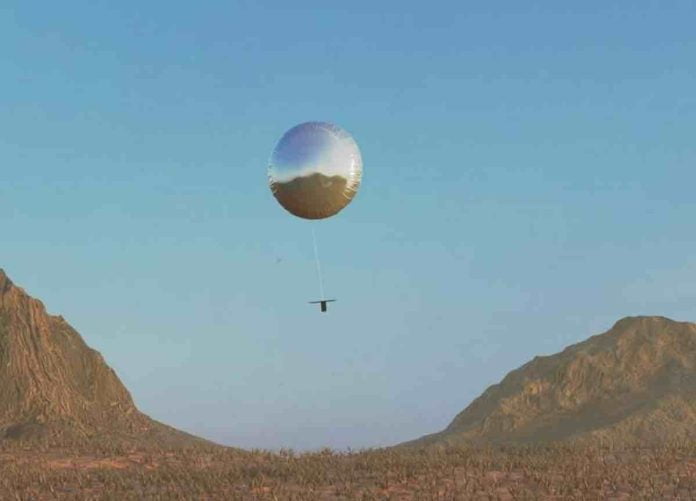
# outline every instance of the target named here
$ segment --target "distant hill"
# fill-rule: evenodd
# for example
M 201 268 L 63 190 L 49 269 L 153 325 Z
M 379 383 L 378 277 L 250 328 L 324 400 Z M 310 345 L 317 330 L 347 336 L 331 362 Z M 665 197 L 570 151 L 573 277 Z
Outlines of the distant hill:
M 0 269 L 0 440 L 38 440 L 52 444 L 69 446 L 96 444 L 114 445 L 167 448 L 172 447 L 216 447 L 212 443 L 169 427 L 152 419 L 138 411 L 128 391 L 98 352 L 88 347 L 80 336 L 62 317 L 48 315 L 40 301 L 31 297 L 18 287 Z
M 564 442 L 621 446 L 658 444 L 670 441 L 696 441 L 696 324 L 675 321 L 662 317 L 628 317 L 619 321 L 608 331 L 571 346 L 554 355 L 538 357 L 510 373 L 498 384 L 491 386 L 456 417 L 445 430 L 402 445 L 419 446 L 434 444 L 534 444 L 559 441 Z

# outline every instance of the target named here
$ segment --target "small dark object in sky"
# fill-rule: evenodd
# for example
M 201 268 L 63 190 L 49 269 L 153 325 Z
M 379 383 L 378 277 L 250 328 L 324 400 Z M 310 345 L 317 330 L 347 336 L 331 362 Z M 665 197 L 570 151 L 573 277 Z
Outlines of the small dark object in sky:
M 336 301 L 336 299 L 327 299 L 329 300 L 310 301 L 309 304 L 320 304 L 320 306 L 321 312 L 326 312 L 327 310 L 327 303 Z

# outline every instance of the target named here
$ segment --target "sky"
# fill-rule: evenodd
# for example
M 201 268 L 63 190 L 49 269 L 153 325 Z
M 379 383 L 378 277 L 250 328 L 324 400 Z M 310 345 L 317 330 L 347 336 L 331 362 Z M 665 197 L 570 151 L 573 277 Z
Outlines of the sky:
M 289 182 L 299 177 L 308 176 L 319 173 L 326 176 L 340 176 L 349 181 L 351 194 L 360 182 L 362 167 L 362 160 L 359 148 L 355 141 L 349 133 L 335 125 L 324 122 L 304 122 L 287 131 L 278 142 L 269 160 L 269 183 L 284 182 Z
M 691 1 L 372 2 L 280 1 L 135 2 L 131 0 L 52 2 L 6 0 L 0 4 L 0 266 L 53 314 L 62 314 L 116 371 L 142 410 L 158 420 L 216 441 L 245 448 L 356 449 L 394 444 L 442 429 L 483 390 L 536 355 L 549 354 L 605 330 L 623 316 L 646 314 L 696 321 L 696 63 L 696 4 Z M 267 186 L 266 167 L 275 144 L 287 129 L 306 121 L 332 121 L 351 133 L 360 147 L 364 165 L 362 184 L 354 202 L 335 217 L 313 223 L 292 217 L 278 205 Z M 319 296 L 311 228 L 316 232 L 326 294 L 338 299 L 324 315 L 307 302 Z

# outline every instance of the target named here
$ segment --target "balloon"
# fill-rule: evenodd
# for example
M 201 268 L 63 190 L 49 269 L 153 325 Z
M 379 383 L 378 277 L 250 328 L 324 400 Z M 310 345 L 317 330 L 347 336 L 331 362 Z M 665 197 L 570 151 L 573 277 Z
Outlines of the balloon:
M 361 182 L 362 172 L 362 158 L 357 144 L 348 132 L 334 124 L 322 122 L 306 122 L 293 127 L 284 134 L 277 144 L 271 157 L 268 172 L 270 188 L 277 201 L 291 214 L 306 219 L 323 219 L 335 215 L 349 204 L 356 194 Z

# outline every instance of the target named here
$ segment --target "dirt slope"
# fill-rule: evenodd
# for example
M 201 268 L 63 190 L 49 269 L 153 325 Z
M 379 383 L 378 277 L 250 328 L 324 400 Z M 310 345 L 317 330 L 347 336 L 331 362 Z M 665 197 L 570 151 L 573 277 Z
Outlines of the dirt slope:
M 592 337 L 551 356 L 538 357 L 510 373 L 499 383 L 490 387 L 454 418 L 447 429 L 403 445 L 450 444 L 466 443 L 513 444 L 545 443 L 556 441 L 618 445 L 660 444 L 669 441 L 696 441 L 696 324 L 675 321 L 662 317 L 628 317 L 619 321 L 607 332 Z
M 136 444 L 140 447 L 214 446 L 208 442 L 157 422 L 138 411 L 128 391 L 100 354 L 87 346 L 79 334 L 61 317 L 47 314 L 42 303 L 19 288 L 0 269 L 0 439 L 41 440 L 63 445 L 86 444 L 98 442 L 123 445 Z

